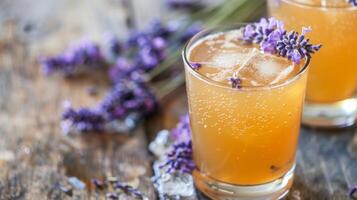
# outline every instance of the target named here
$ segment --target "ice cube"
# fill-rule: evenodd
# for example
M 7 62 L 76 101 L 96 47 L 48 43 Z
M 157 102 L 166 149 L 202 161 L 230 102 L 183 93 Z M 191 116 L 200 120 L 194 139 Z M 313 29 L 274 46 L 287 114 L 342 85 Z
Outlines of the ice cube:
M 258 52 L 253 55 L 246 63 L 238 68 L 235 73 L 240 77 L 241 77 L 243 81 L 243 85 L 250 86 L 264 86 L 269 85 L 276 84 L 288 78 L 292 73 L 295 67 L 291 62 L 286 59 L 277 57 L 273 55 L 266 54 L 261 52 Z

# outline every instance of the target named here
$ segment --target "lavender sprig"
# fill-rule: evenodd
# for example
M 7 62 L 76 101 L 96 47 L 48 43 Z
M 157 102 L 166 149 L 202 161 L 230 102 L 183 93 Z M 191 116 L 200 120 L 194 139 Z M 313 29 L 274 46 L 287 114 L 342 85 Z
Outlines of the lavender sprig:
M 313 45 L 308 41 L 310 40 L 305 38 L 306 33 L 310 32 L 312 28 L 303 28 L 302 34 L 297 33 L 299 32 L 292 31 L 288 33 L 284 28 L 283 22 L 272 18 L 267 19 L 263 18 L 258 23 L 250 24 L 244 27 L 243 32 L 243 39 L 247 42 L 252 43 L 259 44 L 261 49 L 265 52 L 273 54 L 277 54 L 287 58 L 295 63 L 299 63 L 302 59 L 311 58 L 311 54 L 315 53 L 320 49 L 322 45 Z
M 87 69 L 103 68 L 105 61 L 101 51 L 98 45 L 92 42 L 84 40 L 79 43 L 69 48 L 63 53 L 59 55 L 43 59 L 41 59 L 42 65 L 42 70 L 44 74 L 49 75 L 56 73 L 60 73 L 64 76 L 69 76 L 77 74 Z
M 311 54 L 312 54 L 318 51 L 322 46 L 323 45 L 313 45 L 309 43 L 309 39 L 305 39 L 305 34 L 311 31 L 311 29 L 309 28 L 303 28 L 302 33 L 300 36 L 298 32 L 292 31 L 287 34 L 282 35 L 280 39 L 277 43 L 276 48 L 280 56 L 286 57 L 290 60 L 291 60 L 295 63 L 299 63 L 302 59 L 307 58 L 311 58 Z
M 98 111 L 93 109 L 85 108 L 80 108 L 76 110 L 70 107 L 63 112 L 62 117 L 63 122 L 62 125 L 63 132 L 66 134 L 70 132 L 71 132 L 71 128 L 77 130 L 74 132 L 80 132 L 78 133 L 87 132 L 100 132 L 104 130 L 105 128 L 105 120 L 102 114 Z
M 165 168 L 167 173 L 173 173 L 177 172 L 184 173 L 191 173 L 194 168 L 195 170 L 195 165 L 193 161 L 192 152 L 192 144 L 191 133 L 188 113 L 187 115 L 182 116 L 180 121 L 177 125 L 171 132 L 171 136 L 174 142 L 170 150 L 166 155 L 165 160 L 166 160 L 164 164 L 159 167 L 161 168 Z
M 184 142 L 180 142 L 173 145 L 172 149 L 166 156 L 167 161 L 161 166 L 159 167 L 163 168 L 167 168 L 165 173 L 173 173 L 178 171 L 182 173 L 188 173 L 190 174 L 195 167 L 192 156 L 192 142 L 190 141 L 186 141 L 188 142 L 182 141 Z
M 357 0 L 347 0 L 348 2 L 349 3 L 354 6 L 357 6 Z
M 201 68 L 202 66 L 202 64 L 194 62 L 190 63 L 192 69 L 197 70 Z

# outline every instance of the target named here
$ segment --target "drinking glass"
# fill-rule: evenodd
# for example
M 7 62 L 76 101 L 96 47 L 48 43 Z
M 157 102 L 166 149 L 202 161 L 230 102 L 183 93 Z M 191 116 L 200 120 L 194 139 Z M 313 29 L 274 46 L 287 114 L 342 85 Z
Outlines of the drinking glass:
M 184 49 L 182 55 L 185 68 L 186 82 L 193 147 L 193 156 L 197 169 L 193 172 L 195 183 L 199 190 L 214 199 L 279 199 L 287 194 L 292 184 L 295 165 L 295 155 L 297 146 L 307 78 L 309 59 L 305 60 L 297 74 L 282 83 L 277 85 L 255 86 L 243 87 L 238 89 L 211 79 L 197 71 L 190 60 L 190 53 L 198 41 L 215 34 L 238 29 L 244 25 L 240 25 L 229 28 L 219 28 L 202 31 L 192 38 Z M 205 50 L 197 53 L 205 54 Z
M 353 7 L 344 0 L 268 0 L 269 15 L 285 22 L 286 28 L 297 30 L 304 26 L 310 26 L 313 30 L 308 36 L 316 43 L 321 43 L 323 46 L 318 53 L 314 56 L 309 73 L 306 96 L 306 103 L 304 107 L 303 118 L 303 123 L 310 126 L 329 127 L 343 127 L 351 125 L 355 123 L 357 111 L 357 100 L 356 96 L 357 82 L 357 12 L 357 7 Z

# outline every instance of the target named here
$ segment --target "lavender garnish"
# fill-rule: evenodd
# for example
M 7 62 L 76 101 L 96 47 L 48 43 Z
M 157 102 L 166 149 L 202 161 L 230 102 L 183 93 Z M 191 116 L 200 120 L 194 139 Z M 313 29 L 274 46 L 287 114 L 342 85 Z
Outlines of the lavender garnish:
M 348 2 L 349 3 L 354 6 L 357 6 L 357 0 L 347 0 Z
M 281 39 L 277 42 L 276 48 L 278 52 L 278 54 L 291 60 L 295 63 L 299 63 L 302 59 L 307 58 L 311 58 L 311 54 L 315 53 L 316 52 L 320 49 L 322 45 L 313 45 L 309 43 L 309 39 L 305 39 L 305 34 L 311 31 L 311 29 L 309 28 L 303 28 L 302 33 L 300 36 L 296 31 L 292 31 L 287 34 L 282 35 Z
M 273 18 L 267 19 L 263 18 L 258 23 L 250 24 L 244 27 L 243 32 L 243 39 L 247 42 L 252 43 L 259 44 L 262 50 L 267 53 L 276 54 L 287 58 L 295 63 L 299 63 L 302 59 L 311 58 L 311 55 L 320 49 L 322 45 L 313 45 L 309 43 L 309 39 L 305 38 L 306 33 L 310 32 L 312 28 L 303 28 L 301 36 L 298 32 L 292 31 L 288 33 L 285 31 L 283 21 L 280 21 Z
M 64 76 L 69 76 L 77 74 L 88 69 L 103 68 L 105 61 L 98 45 L 94 43 L 89 41 L 84 40 L 68 49 L 62 54 L 44 59 L 41 60 L 42 64 L 42 70 L 46 75 L 50 75 L 56 73 L 60 73 Z
M 350 189 L 349 194 L 348 192 L 350 198 L 353 199 L 357 199 L 357 185 L 354 186 Z
M 233 76 L 229 78 L 228 79 L 228 80 L 230 83 L 233 89 L 234 88 L 238 89 L 242 88 L 242 84 L 241 86 L 242 80 L 238 77 Z
M 197 70 L 202 67 L 202 64 L 194 62 L 190 63 L 191 68 L 195 70 Z

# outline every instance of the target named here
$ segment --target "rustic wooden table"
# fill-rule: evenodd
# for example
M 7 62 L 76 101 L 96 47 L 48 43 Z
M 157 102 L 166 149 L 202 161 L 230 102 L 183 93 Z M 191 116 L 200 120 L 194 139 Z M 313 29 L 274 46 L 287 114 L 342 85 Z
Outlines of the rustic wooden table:
M 86 1 L 76 0 L 51 1 L 47 0 L 32 1 L 28 0 L 1 0 L 0 5 L 0 164 L 0 199 L 105 199 L 103 195 L 99 196 L 92 192 L 89 183 L 92 178 L 101 178 L 111 176 L 117 176 L 126 181 L 138 186 L 149 199 L 156 199 L 156 194 L 150 179 L 152 175 L 151 163 L 154 159 L 147 150 L 148 142 L 159 129 L 172 128 L 180 115 L 185 113 L 186 107 L 185 91 L 183 87 L 173 93 L 174 98 L 167 97 L 162 103 L 164 109 L 156 116 L 138 128 L 133 136 L 91 134 L 82 136 L 62 136 L 59 125 L 62 101 L 69 99 L 77 106 L 94 105 L 109 86 L 104 74 L 97 74 L 93 77 L 85 77 L 73 80 L 65 80 L 59 77 L 47 78 L 40 73 L 37 58 L 40 54 L 50 54 L 59 52 L 66 47 L 69 42 L 85 35 L 99 41 L 102 33 L 110 30 L 122 36 L 128 33 L 124 28 L 126 13 L 118 0 L 90 0 Z M 347 188 L 357 183 L 357 136 L 353 140 L 355 128 L 351 128 L 337 131 L 325 131 L 303 128 L 301 132 L 300 147 L 297 154 L 298 165 L 295 183 L 288 199 L 347 199 Z M 154 15 L 160 15 L 162 9 L 157 1 L 144 1 L 136 0 L 132 3 L 140 10 L 150 5 L 150 11 L 133 13 L 136 17 L 135 23 L 140 27 Z M 59 183 L 65 184 L 68 178 L 74 176 L 88 184 L 86 189 L 74 189 L 72 196 L 64 193 L 55 186 Z M 86 91 L 93 84 L 99 89 L 99 94 L 93 97 L 88 95 Z M 199 195 L 198 199 L 205 199 Z

